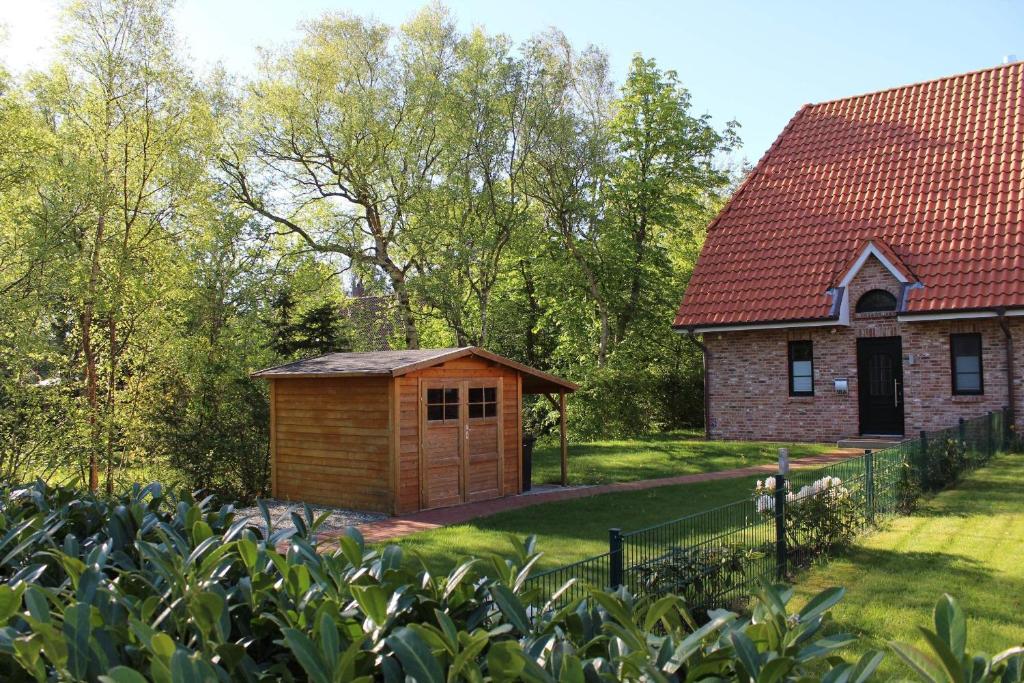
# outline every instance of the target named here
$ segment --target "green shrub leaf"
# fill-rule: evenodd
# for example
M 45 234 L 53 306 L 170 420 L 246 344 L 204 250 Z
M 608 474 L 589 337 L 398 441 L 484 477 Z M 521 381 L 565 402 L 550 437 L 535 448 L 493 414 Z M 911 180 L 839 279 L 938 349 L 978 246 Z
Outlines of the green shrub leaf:
M 66 608 L 64 614 L 63 632 L 66 638 L 68 657 L 67 668 L 75 678 L 84 678 L 88 667 L 90 654 L 90 638 L 91 632 L 90 621 L 92 608 L 89 604 L 77 603 Z
M 401 627 L 385 640 L 387 644 L 395 654 L 401 664 L 406 675 L 411 677 L 419 683 L 444 683 L 445 679 L 440 665 L 427 645 L 414 631 L 406 627 Z
M 933 683 L 946 683 L 950 680 L 942 666 L 922 651 L 912 645 L 896 642 L 891 642 L 889 647 L 925 681 Z
M 98 679 L 102 683 L 148 683 L 147 678 L 135 670 L 123 665 L 117 666 L 109 670 L 106 675 L 99 676 Z
M 948 594 L 944 594 L 937 602 L 934 611 L 935 632 L 948 647 L 951 654 L 958 662 L 964 658 L 966 646 L 967 631 L 966 616 L 955 599 Z
M 8 620 L 18 612 L 20 608 L 23 594 L 25 589 L 25 584 L 21 584 L 15 587 L 8 584 L 2 584 L 0 587 L 0 625 L 6 624 Z
M 939 635 L 927 629 L 919 628 L 922 634 L 943 667 L 950 681 L 957 683 L 964 683 L 964 670 L 962 660 L 955 657 L 948 643 L 942 639 Z
M 530 629 L 528 616 L 522 604 L 512 591 L 502 584 L 497 583 L 490 586 L 488 590 L 501 612 L 520 633 L 527 633 Z
M 830 587 L 820 592 L 811 600 L 807 604 L 799 613 L 800 622 L 808 622 L 822 615 L 841 601 L 845 594 L 845 589 L 838 587 Z
M 293 628 L 285 628 L 281 630 L 285 641 L 308 676 L 310 680 L 316 683 L 332 683 L 330 672 L 313 643 L 305 634 Z
M 741 631 L 736 630 L 729 633 L 729 639 L 736 653 L 737 658 L 743 669 L 749 678 L 755 680 L 759 677 L 761 670 L 760 656 L 752 640 Z
M 487 659 L 488 674 L 495 680 L 518 680 L 525 667 L 524 656 L 520 647 L 513 641 L 501 641 L 492 645 L 488 652 Z
M 372 585 L 351 585 L 351 591 L 354 598 L 366 616 L 370 618 L 373 623 L 379 627 L 386 623 L 388 614 L 388 596 L 380 586 Z

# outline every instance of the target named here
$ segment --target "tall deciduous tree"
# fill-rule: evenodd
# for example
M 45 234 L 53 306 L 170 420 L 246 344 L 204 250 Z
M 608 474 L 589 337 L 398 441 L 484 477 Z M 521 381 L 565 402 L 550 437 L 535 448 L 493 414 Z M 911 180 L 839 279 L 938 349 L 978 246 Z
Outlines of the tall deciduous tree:
M 410 232 L 416 229 L 417 203 L 433 184 L 445 143 L 442 133 L 449 110 L 458 36 L 450 18 L 442 10 L 428 9 L 397 31 L 380 23 L 348 15 L 329 15 L 308 24 L 298 47 L 267 59 L 249 93 L 244 137 L 226 151 L 221 162 L 236 198 L 285 233 L 298 235 L 310 249 L 320 253 L 340 255 L 350 263 L 366 264 L 383 272 L 396 296 L 403 316 L 406 346 L 417 349 L 420 338 L 408 279 L 419 256 Z
M 516 55 L 512 42 L 506 36 L 489 36 L 479 29 L 458 44 L 459 68 L 453 83 L 452 108 L 441 165 L 444 180 L 427 196 L 419 220 L 424 229 L 419 234 L 426 258 L 417 263 L 418 293 L 441 315 L 455 333 L 458 344 L 487 345 L 492 325 L 490 307 L 495 286 L 508 272 L 509 265 L 503 260 L 511 240 L 523 238 L 532 221 L 527 193 L 527 166 L 536 137 L 530 106 L 534 91 L 543 77 L 538 61 Z
M 671 265 L 668 253 L 671 238 L 681 231 L 689 232 L 693 227 L 689 219 L 695 211 L 701 211 L 728 183 L 729 175 L 715 165 L 716 156 L 733 149 L 737 141 L 734 123 L 729 123 L 721 133 L 712 126 L 708 115 L 692 116 L 689 92 L 680 85 L 675 71 L 661 71 L 653 61 L 637 55 L 633 59 L 630 70 L 608 127 L 615 155 L 609 180 L 609 218 L 615 222 L 617 237 L 611 246 L 622 255 L 623 287 L 614 289 L 625 295 L 617 302 L 615 340 L 621 341 L 640 312 L 645 287 L 650 291 L 671 280 Z
M 59 257 L 66 270 L 66 303 L 74 313 L 89 426 L 89 482 L 92 490 L 98 487 L 99 463 L 105 460 L 107 491 L 112 490 L 114 458 L 119 432 L 117 406 L 122 389 L 129 387 L 122 362 L 131 356 L 133 346 L 153 343 L 153 339 L 138 339 L 144 324 L 158 319 L 162 296 L 174 280 L 175 244 L 180 228 L 175 222 L 183 199 L 203 172 L 204 151 L 195 146 L 210 138 L 207 119 L 187 70 L 175 55 L 175 40 L 168 16 L 169 5 L 159 0 L 88 0 L 71 4 L 66 11 L 67 32 L 60 63 L 49 73 L 37 76 L 33 82 L 34 97 L 46 116 L 52 140 L 48 178 L 41 188 L 44 206 L 40 220 L 50 228 L 60 225 Z
M 594 47 L 578 52 L 563 34 L 553 30 L 532 42 L 528 49 L 542 64 L 547 78 L 531 103 L 538 138 L 531 161 L 528 191 L 543 209 L 546 233 L 574 263 L 596 313 L 599 326 L 596 358 L 599 366 L 606 364 L 612 334 L 611 301 L 604 282 L 601 244 L 603 240 L 607 177 L 612 152 L 607 124 L 612 104 L 612 88 L 606 55 Z

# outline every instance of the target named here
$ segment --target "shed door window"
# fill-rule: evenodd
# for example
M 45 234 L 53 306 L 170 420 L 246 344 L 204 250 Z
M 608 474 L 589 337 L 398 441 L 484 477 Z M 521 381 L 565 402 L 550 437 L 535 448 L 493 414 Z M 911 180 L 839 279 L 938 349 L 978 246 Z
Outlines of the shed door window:
M 470 388 L 468 392 L 468 415 L 470 419 L 481 418 L 495 417 L 497 413 L 497 389 L 494 387 L 484 387 L 480 388 Z
M 434 421 L 459 420 L 459 388 L 427 388 L 427 421 Z
M 791 341 L 788 346 L 789 360 L 789 382 L 790 396 L 813 396 L 813 350 L 812 341 L 806 341 Z
M 981 334 L 951 334 L 951 349 L 953 393 L 960 395 L 977 395 L 983 393 L 983 373 L 981 349 Z

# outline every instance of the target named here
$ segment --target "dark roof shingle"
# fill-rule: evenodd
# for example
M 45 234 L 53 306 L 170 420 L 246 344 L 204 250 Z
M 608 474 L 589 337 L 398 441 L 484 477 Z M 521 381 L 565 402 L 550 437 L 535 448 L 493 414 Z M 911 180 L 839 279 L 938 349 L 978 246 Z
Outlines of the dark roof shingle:
M 316 357 L 304 359 L 262 370 L 253 375 L 257 377 L 278 377 L 316 375 L 389 375 L 404 367 L 442 358 L 461 350 L 457 348 L 442 348 L 440 349 L 395 350 L 360 352 L 345 352 L 331 353 Z

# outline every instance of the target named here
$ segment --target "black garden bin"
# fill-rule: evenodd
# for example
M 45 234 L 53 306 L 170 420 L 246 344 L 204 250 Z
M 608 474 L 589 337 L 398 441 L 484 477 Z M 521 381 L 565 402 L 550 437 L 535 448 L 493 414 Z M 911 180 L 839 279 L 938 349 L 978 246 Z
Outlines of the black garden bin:
M 536 439 L 534 435 L 524 432 L 522 442 L 522 492 L 530 491 L 532 487 L 532 460 L 533 450 Z

